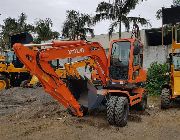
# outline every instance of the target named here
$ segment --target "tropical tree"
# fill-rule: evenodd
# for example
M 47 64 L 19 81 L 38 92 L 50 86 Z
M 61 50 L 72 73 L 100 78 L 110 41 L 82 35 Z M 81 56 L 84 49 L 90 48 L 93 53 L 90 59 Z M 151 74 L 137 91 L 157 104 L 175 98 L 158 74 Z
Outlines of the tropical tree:
M 27 15 L 25 13 L 21 13 L 18 19 L 17 20 L 17 24 L 18 22 L 17 27 L 17 31 L 18 33 L 25 32 L 33 32 L 34 30 L 34 26 L 32 24 L 28 24 L 27 21 Z
M 41 43 L 39 42 L 44 41 L 52 39 L 56 39 L 58 38 L 60 34 L 59 33 L 55 31 L 53 33 L 52 28 L 53 24 L 51 19 L 49 18 L 44 19 L 46 20 L 39 19 L 39 20 L 35 22 L 35 32 L 37 33 L 37 37 L 36 42 Z
M 34 30 L 34 26 L 30 24 L 27 23 L 27 18 L 26 14 L 22 13 L 21 13 L 19 17 L 17 18 L 19 19 L 9 17 L 4 20 L 3 19 L 3 24 L 1 26 L 0 40 L 1 44 L 0 44 L 2 48 L 8 48 L 10 44 L 9 45 L 10 40 L 9 42 L 9 37 L 13 34 L 15 34 L 23 32 L 33 32 Z
M 96 14 L 94 18 L 94 23 L 96 23 L 102 20 L 109 20 L 113 21 L 110 26 L 109 29 L 109 35 L 112 35 L 112 32 L 116 29 L 114 28 L 118 26 L 119 30 L 119 38 L 121 38 L 121 25 L 124 24 L 127 31 L 129 31 L 130 27 L 130 23 L 138 24 L 139 22 L 142 26 L 143 25 L 150 23 L 144 18 L 138 17 L 129 17 L 127 16 L 131 10 L 135 9 L 135 8 L 140 1 L 144 1 L 142 0 L 113 0 L 113 2 L 109 1 L 110 2 L 104 2 L 104 1 L 99 3 L 96 9 Z
M 176 6 L 180 6 L 180 0 L 173 0 L 173 5 Z
M 52 34 L 52 39 L 58 39 L 60 35 L 60 33 L 56 31 L 53 31 Z
M 68 39 L 73 40 L 78 39 L 78 38 L 80 35 L 85 37 L 87 33 L 90 33 L 92 37 L 94 34 L 94 30 L 91 28 L 90 28 L 92 25 L 92 21 L 90 15 L 86 14 L 79 13 L 78 11 L 72 10 L 68 10 L 66 15 L 66 19 L 63 25 L 62 35 L 66 38 L 70 38 Z
M 9 18 L 11 17 L 7 18 L 3 21 L 4 23 L 5 24 L 1 25 L 1 29 L 2 27 L 1 32 L 1 40 L 0 38 L 1 42 L 1 48 L 7 48 L 9 44 L 9 37 L 11 33 L 12 35 L 12 32 L 16 32 L 17 28 L 17 22 L 15 18 Z

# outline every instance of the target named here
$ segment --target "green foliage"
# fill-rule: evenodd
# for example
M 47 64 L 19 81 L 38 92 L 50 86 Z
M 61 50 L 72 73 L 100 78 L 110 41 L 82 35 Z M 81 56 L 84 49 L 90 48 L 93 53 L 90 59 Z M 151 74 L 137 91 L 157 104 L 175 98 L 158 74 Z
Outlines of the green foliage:
M 51 28 L 53 24 L 51 20 L 51 19 L 48 18 L 44 20 L 40 19 L 37 21 L 36 21 L 35 25 L 37 26 L 35 28 L 38 35 L 38 39 L 41 40 L 46 41 L 44 40 L 49 40 L 51 37 Z
M 156 17 L 159 21 L 162 17 L 162 9 L 159 9 L 156 13 Z
M 66 19 L 63 25 L 63 28 L 62 33 L 65 38 L 70 38 L 68 39 L 73 40 L 78 39 L 78 38 L 80 35 L 85 37 L 87 33 L 90 33 L 93 38 L 94 34 L 94 30 L 90 28 L 92 25 L 92 21 L 90 15 L 86 14 L 79 13 L 78 11 L 72 10 L 68 10 L 67 12 Z
M 140 1 L 144 1 L 142 0 L 116 0 L 114 1 L 104 2 L 104 1 L 99 3 L 96 9 L 96 14 L 94 18 L 94 23 L 96 23 L 102 20 L 108 20 L 113 21 L 110 26 L 109 29 L 109 35 L 111 36 L 114 31 L 114 30 L 117 26 L 119 29 L 119 38 L 121 38 L 121 24 L 124 24 L 128 32 L 130 28 L 130 23 L 138 24 L 139 23 L 142 25 L 149 24 L 149 23 L 145 18 L 137 17 L 129 17 L 127 16 L 130 12 L 132 10 L 138 5 Z
M 176 6 L 180 6 L 180 0 L 173 0 L 173 5 Z
M 0 39 L 0 43 L 1 47 L 0 45 L 1 48 L 5 48 L 8 49 L 10 44 L 9 43 L 9 39 L 10 35 L 19 33 L 24 32 L 33 32 L 34 30 L 34 26 L 30 24 L 27 23 L 27 18 L 26 14 L 22 13 L 21 13 L 19 17 L 18 18 L 18 19 L 13 18 L 9 17 L 4 20 L 3 21 L 3 25 L 1 25 Z
M 46 18 L 45 20 L 39 19 L 40 20 L 36 21 L 35 26 L 35 32 L 36 32 L 38 36 L 36 41 L 40 43 L 42 41 L 44 41 L 52 39 L 57 39 L 60 34 L 57 32 L 53 32 L 51 28 L 53 24 L 50 18 Z
M 35 22 L 35 25 L 27 23 L 27 16 L 25 13 L 21 13 L 19 17 L 17 18 L 18 19 L 9 17 L 3 20 L 3 24 L 1 25 L 0 26 L 0 48 L 5 49 L 9 49 L 10 45 L 10 41 L 9 39 L 11 35 L 20 33 L 24 32 L 28 32 L 32 34 L 37 34 L 37 38 L 36 38 L 33 40 L 37 43 L 41 43 L 39 42 L 52 39 L 56 39 L 58 38 L 60 34 L 57 32 L 52 30 L 51 28 L 53 23 L 52 23 L 51 19 L 48 18 L 44 20 L 40 19 L 39 20 Z
M 160 95 L 161 91 L 162 84 L 163 85 L 169 83 L 170 78 L 168 77 L 170 76 L 166 74 L 169 72 L 169 64 L 165 63 L 163 64 L 156 63 L 158 62 L 153 62 L 150 66 L 150 68 L 148 68 L 147 77 L 147 81 L 146 88 L 147 92 L 151 95 Z

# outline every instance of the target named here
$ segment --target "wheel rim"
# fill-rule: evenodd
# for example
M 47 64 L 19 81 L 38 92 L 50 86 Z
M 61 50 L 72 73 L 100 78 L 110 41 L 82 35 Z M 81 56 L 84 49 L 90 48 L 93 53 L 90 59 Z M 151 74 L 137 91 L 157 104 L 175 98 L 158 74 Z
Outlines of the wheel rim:
M 6 88 L 6 82 L 4 80 L 0 80 L 0 90 L 2 90 Z

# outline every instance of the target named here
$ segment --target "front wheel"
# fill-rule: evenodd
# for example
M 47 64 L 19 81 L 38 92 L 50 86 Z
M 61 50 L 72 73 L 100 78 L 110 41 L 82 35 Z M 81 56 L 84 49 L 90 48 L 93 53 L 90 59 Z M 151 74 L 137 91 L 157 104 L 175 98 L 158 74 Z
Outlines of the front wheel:
M 126 126 L 129 112 L 129 106 L 128 99 L 125 97 L 111 96 L 107 104 L 107 118 L 108 122 L 112 125 L 114 124 L 114 125 L 122 127 Z

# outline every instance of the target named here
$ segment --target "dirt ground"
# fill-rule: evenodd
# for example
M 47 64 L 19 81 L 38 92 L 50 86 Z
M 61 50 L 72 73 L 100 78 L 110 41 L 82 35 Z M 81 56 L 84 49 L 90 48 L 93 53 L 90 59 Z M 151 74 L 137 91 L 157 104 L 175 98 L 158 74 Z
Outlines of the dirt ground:
M 143 139 L 148 140 L 176 140 L 180 139 L 180 105 L 176 105 L 172 108 L 168 110 L 162 111 L 159 107 L 159 98 L 155 97 L 150 97 L 148 102 L 149 106 L 145 112 L 142 112 L 131 110 L 130 113 L 127 127 L 121 128 L 109 125 L 106 120 L 106 112 L 102 111 L 82 118 L 73 117 L 68 114 L 64 108 L 51 98 L 48 94 L 44 93 L 43 88 L 33 89 L 13 88 L 8 90 L 0 92 L 0 140 L 56 140 L 87 140 L 124 140 L 129 140 L 127 139 L 135 140 L 139 140 Z

